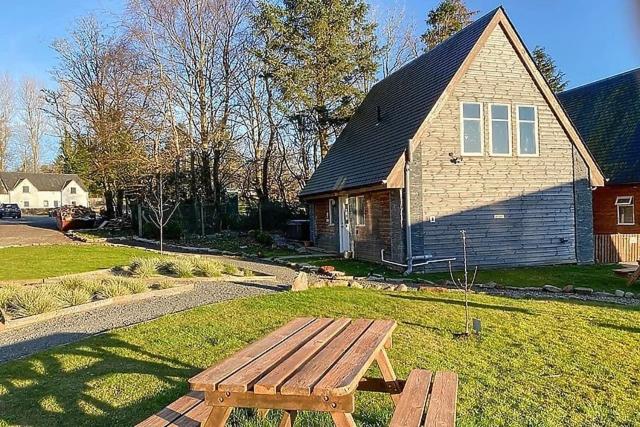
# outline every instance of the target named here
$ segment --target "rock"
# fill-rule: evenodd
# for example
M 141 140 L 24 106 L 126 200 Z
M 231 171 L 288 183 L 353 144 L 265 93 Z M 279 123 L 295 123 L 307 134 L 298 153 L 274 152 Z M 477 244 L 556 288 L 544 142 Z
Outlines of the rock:
M 495 288 L 498 289 L 506 289 L 506 286 L 503 284 L 497 283 L 499 284 L 496 284 Z
M 381 290 L 383 288 L 382 285 L 380 285 L 376 283 L 373 283 L 368 286 L 368 289 L 379 290 Z
M 420 286 L 418 289 L 418 291 L 429 291 L 435 288 L 431 286 Z
M 406 280 L 402 278 L 388 278 L 386 279 L 388 282 L 395 283 L 402 283 Z
M 625 292 L 625 298 L 633 298 L 635 297 L 634 293 L 630 292 Z
M 383 285 L 383 290 L 388 291 L 392 291 L 396 290 L 396 285 L 388 284 L 384 286 Z
M 404 292 L 408 291 L 408 287 L 404 284 L 399 284 L 396 288 L 395 290 L 397 291 Z
M 492 289 L 496 288 L 497 284 L 494 282 L 488 282 L 490 283 L 483 284 L 481 287 L 485 289 Z
M 363 285 L 357 281 L 356 282 L 355 280 L 350 282 L 349 286 L 353 288 L 362 289 L 363 287 Z
M 320 274 L 327 275 L 334 271 L 336 267 L 332 266 L 326 265 L 325 266 L 321 266 L 318 271 L 319 273 Z
M 574 292 L 574 286 L 572 285 L 567 285 L 563 287 L 562 291 L 566 293 L 569 293 Z
M 309 277 L 307 273 L 305 272 L 299 272 L 296 276 L 293 282 L 292 289 L 292 291 L 303 291 L 308 289 L 309 285 Z
M 608 292 L 598 291 L 593 293 L 594 296 L 603 297 L 612 297 L 615 295 Z
M 559 288 L 555 286 L 551 285 L 544 285 L 543 288 L 545 291 L 553 293 L 559 293 L 563 291 Z
M 615 292 L 615 296 L 618 297 L 624 297 L 625 295 L 625 291 L 623 290 L 616 290 Z
M 588 295 L 593 293 L 595 291 L 591 288 L 583 287 L 575 287 L 574 291 L 579 294 L 583 294 Z
M 345 280 L 333 280 L 329 282 L 329 286 L 332 287 L 345 287 L 349 286 L 349 282 Z
M 523 288 L 519 288 L 523 291 L 541 291 L 542 289 L 543 288 L 535 287 L 521 287 Z

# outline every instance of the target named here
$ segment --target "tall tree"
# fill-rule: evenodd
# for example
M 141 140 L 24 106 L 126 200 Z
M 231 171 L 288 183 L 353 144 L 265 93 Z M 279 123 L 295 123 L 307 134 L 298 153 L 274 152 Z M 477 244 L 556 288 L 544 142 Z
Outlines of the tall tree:
M 9 161 L 9 143 L 11 139 L 13 131 L 13 123 L 15 103 L 15 92 L 13 79 L 7 74 L 0 75 L 0 171 L 3 171 L 7 169 Z
M 468 8 L 463 0 L 443 0 L 437 7 L 428 13 L 426 23 L 428 27 L 421 37 L 425 45 L 425 51 L 432 49 L 437 45 L 472 22 L 477 11 L 472 11 Z
M 362 0 L 286 0 L 282 3 L 262 3 L 261 7 L 265 22 L 278 32 L 279 50 L 283 53 L 282 60 L 275 69 L 276 80 L 293 119 L 300 124 L 300 128 L 308 130 L 312 133 L 316 163 L 327 153 L 333 135 L 347 121 L 362 98 L 367 81 L 372 80 L 376 70 L 375 57 L 375 25 L 368 19 L 368 5 Z
M 386 77 L 416 57 L 420 54 L 420 39 L 415 33 L 415 26 L 413 22 L 407 20 L 406 14 L 404 8 L 395 10 L 388 10 L 384 13 L 384 17 L 378 26 L 378 32 L 377 36 L 378 42 L 377 56 L 378 60 L 378 68 L 381 78 Z
M 39 172 L 41 153 L 41 144 L 45 131 L 46 122 L 44 109 L 45 105 L 45 99 L 40 85 L 33 79 L 28 78 L 23 80 L 21 86 L 19 94 L 20 110 L 20 122 L 23 132 L 23 151 L 21 163 L 31 172 Z
M 558 93 L 563 91 L 569 83 L 563 72 L 559 70 L 555 62 L 542 46 L 536 46 L 532 53 L 532 57 L 537 67 L 548 83 L 554 93 Z

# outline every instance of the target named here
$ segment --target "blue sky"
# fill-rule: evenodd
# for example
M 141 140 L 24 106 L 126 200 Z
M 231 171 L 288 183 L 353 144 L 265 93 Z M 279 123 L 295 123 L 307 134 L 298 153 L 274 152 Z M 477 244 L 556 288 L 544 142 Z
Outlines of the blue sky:
M 544 45 L 570 80 L 570 87 L 582 84 L 640 66 L 640 16 L 635 8 L 633 0 L 506 0 L 501 2 L 529 48 L 539 45 Z M 55 56 L 50 47 L 52 41 L 65 35 L 78 17 L 91 13 L 112 21 L 122 10 L 127 0 L 28 0 L 24 1 L 7 1 L 0 16 L 0 72 L 8 72 L 17 78 L 26 75 L 35 77 L 50 85 L 49 71 L 55 63 Z M 437 4 L 440 0 L 373 0 L 372 6 L 381 10 L 397 5 L 404 5 L 408 16 L 415 20 L 419 29 L 423 30 L 425 13 Z M 483 14 L 502 4 L 493 0 L 467 0 L 468 5 Z

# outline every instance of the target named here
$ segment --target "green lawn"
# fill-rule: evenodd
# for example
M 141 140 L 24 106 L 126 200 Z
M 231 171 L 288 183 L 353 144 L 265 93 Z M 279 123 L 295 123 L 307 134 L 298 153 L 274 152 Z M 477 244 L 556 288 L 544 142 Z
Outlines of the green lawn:
M 91 338 L 78 343 L 53 349 L 25 359 L 0 365 L 0 425 L 86 425 L 97 426 L 130 425 L 148 416 L 186 392 L 189 377 L 273 330 L 293 317 L 305 315 L 393 318 L 399 322 L 389 356 L 399 376 L 404 377 L 415 367 L 437 370 L 456 370 L 460 376 L 458 411 L 459 426 L 629 426 L 640 425 L 640 310 L 572 302 L 520 300 L 484 295 L 472 295 L 472 315 L 483 320 L 483 337 L 466 340 L 454 339 L 452 333 L 461 331 L 463 320 L 460 294 L 431 292 L 388 293 L 344 288 L 320 288 L 301 293 L 282 293 L 207 306 Z M 361 392 L 357 397 L 355 418 L 358 425 L 386 426 L 392 411 L 392 404 L 387 396 Z M 266 422 L 257 422 L 249 412 L 235 411 L 232 422 L 234 426 L 277 426 L 277 413 L 273 413 Z M 326 416 L 303 413 L 298 419 L 296 426 L 331 426 Z
M 151 252 L 135 248 L 127 248 L 102 245 L 90 245 L 56 245 L 4 248 L 0 249 L 0 280 L 13 280 L 40 279 L 68 274 L 84 272 L 128 264 L 132 257 L 148 257 L 157 255 Z
M 531 286 L 543 286 L 547 284 L 563 287 L 570 284 L 581 287 L 590 287 L 596 290 L 611 291 L 618 289 L 629 289 L 626 284 L 626 279 L 613 274 L 614 269 L 621 268 L 617 265 L 556 265 L 554 266 L 532 267 L 478 270 L 476 283 L 483 283 L 494 282 L 510 286 L 524 287 Z M 310 259 L 298 258 L 290 261 L 310 264 L 318 266 L 327 265 L 333 265 L 339 270 L 355 276 L 365 276 L 371 273 L 384 275 L 386 277 L 402 277 L 401 273 L 387 268 L 381 265 L 358 260 L 332 259 Z M 450 272 L 441 273 L 413 274 L 408 278 L 422 278 L 436 282 L 440 280 L 450 280 Z M 461 277 L 461 273 L 454 272 L 455 279 Z M 631 290 L 637 292 L 640 288 L 636 285 Z

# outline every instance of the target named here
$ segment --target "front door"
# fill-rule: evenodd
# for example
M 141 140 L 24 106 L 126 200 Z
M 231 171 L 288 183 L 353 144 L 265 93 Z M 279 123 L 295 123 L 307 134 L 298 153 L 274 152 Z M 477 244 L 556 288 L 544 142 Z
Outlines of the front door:
M 340 197 L 338 202 L 339 204 L 339 252 L 342 253 L 349 252 L 351 249 L 350 217 L 349 200 L 347 197 Z

